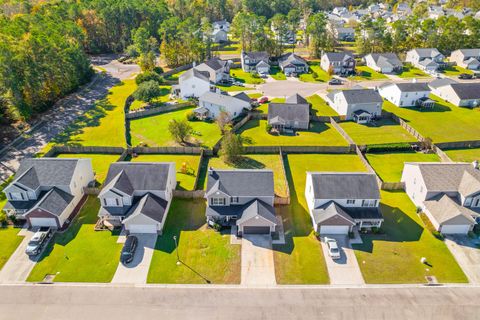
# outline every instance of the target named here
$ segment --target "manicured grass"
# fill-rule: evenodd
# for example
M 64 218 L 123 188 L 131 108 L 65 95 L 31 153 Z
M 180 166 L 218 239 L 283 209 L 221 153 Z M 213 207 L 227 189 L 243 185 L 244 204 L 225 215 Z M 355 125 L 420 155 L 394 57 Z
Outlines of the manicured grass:
M 100 207 L 99 200 L 94 196 L 90 196 L 72 225 L 62 234 L 57 234 L 51 242 L 30 274 L 27 280 L 35 282 L 42 281 L 47 274 L 56 274 L 54 281 L 61 282 L 110 282 L 114 275 L 118 265 L 122 245 L 117 243 L 118 237 L 117 233 L 113 234 L 109 231 L 94 231 L 95 224 L 98 219 L 97 215 Z
M 221 234 L 207 227 L 205 223 L 205 200 L 199 200 L 174 199 L 170 208 L 163 235 L 158 237 L 148 275 L 147 283 L 198 283 L 205 284 L 207 280 L 214 284 L 240 284 L 241 266 L 240 245 L 230 245 L 230 233 Z M 177 254 L 173 237 L 177 236 L 178 244 L 178 254 L 182 264 L 177 266 Z
M 287 98 L 273 98 L 267 103 L 259 105 L 256 109 L 258 111 L 262 113 L 268 113 L 268 107 L 269 103 L 285 103 L 286 99 Z
M 172 138 L 168 130 L 168 124 L 171 119 L 183 120 L 186 119 L 186 113 L 194 109 L 195 108 L 186 108 L 145 118 L 130 121 L 131 127 L 132 145 L 137 145 L 141 143 L 145 143 L 149 146 L 179 146 Z M 219 128 L 216 123 L 212 122 L 198 121 L 191 121 L 188 123 L 192 126 L 194 133 L 191 137 L 189 142 L 193 145 L 207 147 L 212 147 L 221 139 L 221 133 Z
M 235 80 L 243 83 L 252 84 L 260 84 L 265 82 L 262 78 L 258 77 L 259 78 L 256 78 L 250 73 L 244 71 L 240 68 L 236 68 L 238 69 L 230 69 L 230 74 Z
M 223 46 L 218 46 L 213 48 L 212 50 L 214 50 L 219 54 L 240 54 L 241 52 L 241 44 L 239 43 L 233 43 Z
M 388 79 L 388 77 L 383 74 L 376 71 L 366 66 L 357 66 L 355 71 L 359 74 L 356 76 L 351 77 L 352 80 L 356 80 L 360 81 L 365 80 L 377 80 Z
M 451 66 L 441 71 L 447 76 L 458 76 L 463 73 L 466 74 L 472 74 L 473 76 L 474 72 L 471 70 L 470 70 L 457 66 Z
M 240 132 L 245 140 L 245 145 L 264 146 L 344 146 L 348 145 L 347 141 L 332 127 L 330 123 L 311 122 L 309 131 L 297 131 L 295 135 L 274 135 L 266 132 L 266 128 L 267 120 L 262 120 L 254 119 L 246 123 L 240 130 Z
M 327 72 L 322 69 L 321 69 L 319 65 L 310 65 L 310 69 L 309 73 L 303 74 L 302 73 L 299 77 L 300 81 L 317 83 L 328 82 L 331 78 L 331 77 Z M 315 76 L 316 73 L 316 78 Z
M 397 75 L 401 78 L 429 78 L 430 76 L 421 70 L 417 68 L 410 66 L 404 66 L 403 69 L 402 73 L 401 73 Z
M 23 236 L 19 236 L 18 234 L 21 229 L 10 227 L 0 227 L 0 270 L 1 270 L 10 257 L 15 251 L 24 238 Z M 0 208 L 2 208 L 4 204 L 0 202 Z
M 364 278 L 367 283 L 426 283 L 425 276 L 432 275 L 436 277 L 439 282 L 447 283 L 454 282 L 467 282 L 467 278 L 444 243 L 433 236 L 425 227 L 420 218 L 416 213 L 416 207 L 404 192 L 390 192 L 382 191 L 381 210 L 385 220 L 381 228 L 385 231 L 385 235 L 362 235 L 363 245 L 353 245 L 358 262 Z M 421 257 L 426 257 L 430 267 L 420 262 Z
M 281 80 L 285 80 L 287 79 L 285 75 L 279 67 L 271 67 L 271 69 L 270 74 L 273 79 L 281 81 Z
M 410 134 L 400 125 L 389 119 L 383 119 L 367 124 L 359 124 L 353 121 L 341 122 L 340 125 L 355 142 L 355 143 L 360 145 L 393 143 L 402 142 L 412 142 L 416 141 L 416 138 Z
M 165 154 L 143 154 L 131 159 L 132 162 L 175 162 L 176 168 L 177 189 L 182 190 L 194 190 L 195 184 L 195 180 L 199 172 L 197 172 L 200 160 L 200 155 L 187 155 Z M 184 162 L 186 165 L 186 172 L 182 172 Z
M 171 74 L 173 75 L 167 76 L 164 78 L 167 80 L 172 80 L 174 81 L 179 79 L 179 76 L 186 72 L 188 70 L 183 70 L 185 71 L 181 71 L 177 73 Z
M 472 162 L 476 160 L 480 160 L 480 148 L 474 148 L 470 149 L 463 149 L 447 150 L 443 150 L 453 161 L 464 162 Z
M 477 140 L 480 136 L 480 111 L 477 109 L 473 109 L 458 107 L 446 102 L 438 97 L 431 95 L 431 98 L 437 102 L 433 109 L 427 110 L 414 107 L 402 108 L 396 106 L 387 101 L 384 102 L 383 107 L 387 111 L 392 112 L 404 119 L 421 134 L 425 137 L 429 137 L 435 142 L 443 142 L 462 141 Z
M 400 182 L 404 164 L 406 162 L 440 162 L 440 158 L 435 154 L 427 154 L 413 151 L 411 152 L 380 153 L 366 153 L 366 157 L 373 168 L 383 181 L 388 182 Z
M 328 105 L 327 105 L 326 101 L 319 96 L 317 95 L 312 95 L 314 96 L 306 97 L 306 98 L 308 102 L 312 105 L 312 110 L 315 112 L 317 116 L 338 116 L 338 113 Z
M 257 99 L 263 96 L 261 93 L 248 93 L 250 94 L 246 94 L 251 98 L 253 98 Z
M 240 86 L 234 85 L 218 85 L 217 83 L 216 87 L 217 87 L 224 91 L 228 92 L 243 91 L 254 90 L 254 88 Z
M 60 154 L 56 156 L 59 158 L 90 158 L 92 161 L 92 165 L 95 175 L 96 181 L 100 184 L 102 184 L 106 177 L 110 164 L 117 161 L 120 155 L 103 154 Z
M 275 194 L 285 197 L 287 195 L 286 178 L 282 167 L 284 162 L 278 154 L 250 154 L 248 155 L 244 155 L 241 160 L 235 163 L 226 163 L 220 158 L 209 158 L 208 166 L 217 169 L 271 169 L 274 174 L 274 182 Z
M 164 86 L 160 86 L 161 90 L 161 92 L 160 96 L 153 100 L 152 104 L 158 103 L 159 104 L 164 103 L 170 101 L 171 86 L 163 85 Z M 148 104 L 145 102 L 136 100 L 131 104 L 130 109 L 131 111 L 140 109 L 145 107 Z
M 357 155 L 349 154 L 344 155 L 322 154 L 290 154 L 284 157 L 287 177 L 290 188 L 291 201 L 290 205 L 278 207 L 284 225 L 286 245 L 273 245 L 276 277 L 277 283 L 282 284 L 327 284 L 329 280 L 321 245 L 314 234 L 311 220 L 304 195 L 307 171 L 366 171 L 364 166 Z

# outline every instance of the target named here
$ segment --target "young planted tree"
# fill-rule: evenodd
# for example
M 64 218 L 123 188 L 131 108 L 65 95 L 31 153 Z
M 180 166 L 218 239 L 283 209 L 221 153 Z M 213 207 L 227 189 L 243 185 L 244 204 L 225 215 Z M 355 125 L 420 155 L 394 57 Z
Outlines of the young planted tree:
M 216 120 L 216 122 L 223 136 L 227 130 L 228 130 L 231 123 L 231 117 L 229 113 L 225 111 L 221 111 L 217 117 Z
M 185 120 L 181 120 L 171 119 L 169 123 L 168 129 L 173 139 L 177 142 L 181 144 L 185 144 L 190 136 L 191 132 L 192 132 L 192 128 L 189 123 Z
M 243 153 L 243 144 L 241 136 L 228 131 L 224 136 L 222 140 L 221 147 L 219 151 L 220 156 L 222 157 L 225 162 L 230 163 L 237 161 Z

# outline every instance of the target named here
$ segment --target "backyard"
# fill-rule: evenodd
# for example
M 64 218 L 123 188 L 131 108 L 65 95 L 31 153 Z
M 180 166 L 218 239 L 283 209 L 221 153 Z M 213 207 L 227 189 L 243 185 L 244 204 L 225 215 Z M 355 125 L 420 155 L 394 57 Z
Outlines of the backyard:
M 278 212 L 282 218 L 285 234 L 286 245 L 273 245 L 276 278 L 278 284 L 329 284 L 329 278 L 321 245 L 313 232 L 313 228 L 304 195 L 307 171 L 365 171 L 366 169 L 357 155 L 349 154 L 340 155 L 328 154 L 288 154 L 284 159 L 287 177 L 289 183 L 291 199 L 290 205 L 278 207 Z
M 416 211 L 416 207 L 404 192 L 390 192 L 382 191 L 381 195 L 382 199 L 380 208 L 385 220 L 381 228 L 386 234 L 362 236 L 363 244 L 353 246 L 361 270 L 366 283 L 427 283 L 426 276 L 435 276 L 440 283 L 467 282 L 467 278 L 444 243 L 433 236 L 431 232 L 426 229 Z M 419 259 L 425 256 L 429 265 L 422 264 Z
M 387 111 L 391 112 L 404 119 L 423 136 L 431 138 L 435 142 L 447 142 L 460 141 L 477 140 L 480 136 L 480 112 L 476 109 L 461 108 L 453 105 L 433 95 L 430 97 L 436 101 L 436 103 L 433 109 L 421 109 L 414 107 L 402 108 L 398 107 L 387 101 L 384 101 L 383 108 Z
M 24 237 L 17 235 L 21 229 L 9 226 L 7 227 L 0 227 L 0 270 L 1 270 L 10 257 L 17 248 L 22 241 Z M 4 204 L 0 202 L 0 210 Z
M 472 162 L 476 160 L 480 160 L 480 148 L 472 148 L 470 149 L 461 149 L 443 150 L 453 161 L 464 162 Z
M 383 74 L 376 71 L 366 66 L 357 66 L 356 69 L 357 75 L 350 77 L 350 79 L 355 81 L 372 80 L 383 80 L 383 79 L 387 80 L 389 78 Z
M 95 179 L 100 186 L 104 181 L 108 172 L 109 167 L 111 163 L 115 162 L 119 159 L 120 155 L 118 154 L 63 154 L 59 154 L 55 157 L 60 158 L 90 158 L 92 161 L 92 166 L 95 173 Z
M 312 95 L 314 96 L 306 97 L 306 98 L 308 102 L 312 105 L 312 109 L 317 116 L 338 116 L 338 113 L 328 105 L 327 105 L 326 101 L 319 96 L 317 95 Z
M 151 147 L 156 146 L 179 146 L 172 138 L 168 129 L 169 121 L 173 119 L 180 120 L 186 120 L 186 113 L 187 113 L 195 108 L 186 108 L 145 118 L 133 120 L 131 122 L 131 127 L 132 145 L 146 144 Z M 221 139 L 221 133 L 219 128 L 215 122 L 197 121 L 189 121 L 189 123 L 193 129 L 193 133 L 188 143 L 193 146 L 212 147 Z
M 370 164 L 382 180 L 386 182 L 399 182 L 401 178 L 405 161 L 406 162 L 440 162 L 440 158 L 435 154 L 426 154 L 424 153 L 411 151 L 412 152 L 374 153 L 366 153 L 365 155 Z
M 152 104 L 160 104 L 165 103 L 171 100 L 170 98 L 171 86 L 163 85 L 160 86 L 161 90 L 161 95 L 156 98 L 152 100 Z M 144 108 L 148 103 L 142 101 L 136 100 L 131 104 L 130 109 L 132 111 Z
M 168 154 L 143 154 L 138 156 L 131 159 L 132 162 L 175 162 L 176 168 L 177 189 L 182 190 L 194 190 L 195 185 L 195 181 L 198 174 L 197 172 L 200 160 L 200 155 Z M 186 171 L 182 173 L 182 168 L 185 163 L 186 167 Z
M 406 142 L 415 142 L 417 139 L 410 134 L 401 126 L 392 120 L 390 119 L 380 119 L 367 124 L 361 124 L 351 121 L 338 123 L 354 141 L 357 145 L 384 144 Z
M 158 237 L 147 278 L 147 283 L 191 283 L 238 284 L 241 276 L 240 265 L 241 258 L 240 253 L 241 245 L 230 245 L 230 233 L 222 234 L 206 227 L 205 220 L 205 203 L 204 199 L 194 200 L 179 199 L 175 198 L 170 208 L 163 235 Z M 178 253 L 181 264 L 177 265 L 177 251 L 173 237 L 177 236 L 178 244 Z
M 94 226 L 98 219 L 97 215 L 100 207 L 100 203 L 96 196 L 90 196 L 70 227 L 64 233 L 56 234 L 54 238 L 50 243 L 30 274 L 27 281 L 35 282 L 42 281 L 46 275 L 55 275 L 54 281 L 61 282 L 100 282 L 105 283 L 111 281 L 114 275 L 118 265 L 122 245 L 117 243 L 118 237 L 118 233 L 113 233 L 109 231 L 95 231 Z
M 299 77 L 300 81 L 306 82 L 319 83 L 328 82 L 331 78 L 332 77 L 317 64 L 314 65 L 310 64 L 310 69 L 309 73 L 301 74 Z
M 299 131 L 295 132 L 295 135 L 274 135 L 266 132 L 267 120 L 254 119 L 246 123 L 240 130 L 241 135 L 245 140 L 244 145 L 263 146 L 348 146 L 347 142 L 330 123 L 311 122 L 309 131 Z

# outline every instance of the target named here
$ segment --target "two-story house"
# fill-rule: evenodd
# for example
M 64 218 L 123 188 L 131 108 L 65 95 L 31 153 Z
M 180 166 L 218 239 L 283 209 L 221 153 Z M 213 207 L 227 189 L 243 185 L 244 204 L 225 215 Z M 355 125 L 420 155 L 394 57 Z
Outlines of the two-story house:
M 211 168 L 208 171 L 206 192 L 205 197 L 207 199 L 206 218 L 209 224 L 216 223 L 225 227 L 237 227 L 237 235 L 250 234 L 270 234 L 275 232 L 278 223 L 275 215 L 274 204 L 274 187 L 273 172 L 269 170 L 219 170 Z
M 480 83 L 451 83 L 442 86 L 435 90 L 435 92 L 438 96 L 446 101 L 451 103 L 458 107 L 462 107 L 475 108 L 480 106 Z
M 239 116 L 245 111 L 251 110 L 251 102 L 244 99 L 226 94 L 215 93 L 211 92 L 205 92 L 199 99 L 199 105 L 194 111 L 198 118 L 203 119 L 214 119 L 218 117 L 221 112 L 227 112 L 231 119 L 235 118 Z
M 322 54 L 320 65 L 323 70 L 327 71 L 332 70 L 334 74 L 345 76 L 346 75 L 355 74 L 355 69 L 356 63 L 354 57 L 351 53 L 347 52 L 331 52 Z
M 472 230 L 479 215 L 480 209 L 480 171 L 478 161 L 471 163 L 405 163 L 402 175 L 401 181 L 405 183 L 405 191 L 414 204 L 425 213 L 436 230 L 444 234 L 465 234 Z
M 241 61 L 242 69 L 246 72 L 256 72 L 259 74 L 269 74 L 270 70 L 270 60 L 269 56 L 267 52 L 249 52 L 241 51 Z
M 172 199 L 173 193 L 176 186 L 176 176 L 175 163 L 156 163 L 126 162 L 118 162 L 110 165 L 106 180 L 103 188 L 97 197 L 100 199 L 101 207 L 98 214 L 104 225 L 119 226 L 123 225 L 126 231 L 130 233 L 154 233 L 161 234 L 162 232 Z
M 281 56 L 278 60 L 279 65 L 281 70 L 286 74 L 288 75 L 293 74 L 297 74 L 307 73 L 309 69 L 309 66 L 306 60 L 299 56 L 293 53 L 288 53 L 286 54 Z
M 223 80 L 229 79 L 230 77 L 229 73 L 230 69 L 230 62 L 214 57 L 205 62 L 198 65 L 198 66 L 193 67 L 197 70 L 205 74 L 208 73 L 210 82 L 216 84 Z
M 305 192 L 305 196 L 312 222 L 315 231 L 321 234 L 347 234 L 352 231 L 354 227 L 362 229 L 380 228 L 384 219 L 379 209 L 380 197 L 380 193 L 376 175 L 372 173 L 350 173 L 328 172 L 307 172 Z
M 195 68 L 191 68 L 179 76 L 179 84 L 172 86 L 172 96 L 178 97 L 182 99 L 197 98 L 206 92 L 216 92 L 218 91 L 214 84 L 211 83 L 210 78 L 210 73 L 207 71 L 200 71 Z
M 57 229 L 61 229 L 73 213 L 75 208 L 84 196 L 84 188 L 94 181 L 94 174 L 92 168 L 91 159 L 70 159 L 48 158 L 33 158 L 31 159 L 23 159 L 13 181 L 3 190 L 7 198 L 7 202 L 3 209 L 8 216 L 14 216 L 18 219 L 26 219 L 29 227 L 51 227 Z
M 448 59 L 452 62 L 455 62 L 457 66 L 467 69 L 476 70 L 480 69 L 480 48 L 476 48 L 474 49 L 461 49 L 453 51 Z
M 407 52 L 405 61 L 422 70 L 429 72 L 433 72 L 437 71 L 445 66 L 444 59 L 446 57 L 435 48 L 417 48 L 411 50 Z
M 333 91 L 327 94 L 326 99 L 328 104 L 340 115 L 345 117 L 345 120 L 352 120 L 358 123 L 367 123 L 376 118 L 381 117 L 383 99 L 377 91 L 372 89 L 352 89 L 350 90 L 343 90 Z
M 413 82 L 407 83 L 393 83 L 389 82 L 383 84 L 378 87 L 378 91 L 381 96 L 395 105 L 399 107 L 409 107 L 416 106 L 429 107 L 433 107 L 435 103 L 434 101 L 428 98 L 431 91 L 428 83 Z
M 403 68 L 403 64 L 395 53 L 372 53 L 364 57 L 364 60 L 367 66 L 376 71 L 385 74 L 398 73 L 402 72 Z

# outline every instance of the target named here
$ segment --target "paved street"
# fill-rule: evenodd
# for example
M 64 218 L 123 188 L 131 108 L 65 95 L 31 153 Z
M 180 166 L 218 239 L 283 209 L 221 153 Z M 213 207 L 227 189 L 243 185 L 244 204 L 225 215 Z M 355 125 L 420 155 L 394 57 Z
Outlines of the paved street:
M 272 286 L 276 285 L 272 246 L 271 245 L 271 239 L 270 235 L 256 235 L 251 234 L 247 235 L 243 235 L 241 251 L 241 282 L 242 286 Z
M 204 287 L 180 287 L 174 288 L 122 286 L 75 286 L 51 285 L 0 286 L 0 320 L 23 319 L 49 320 L 60 319 L 113 319 L 117 320 L 148 319 L 291 319 L 390 319 L 478 319 L 479 311 L 480 288 L 423 287 L 371 288 L 275 288 L 267 289 Z
M 20 244 L 4 266 L 0 272 L 0 283 L 21 283 L 25 281 L 33 268 L 34 267 L 39 256 L 31 258 L 25 253 L 28 243 L 35 233 L 32 230 L 22 229 L 19 234 L 24 236 L 24 238 Z
M 480 284 L 480 251 L 478 247 L 479 240 L 473 240 L 466 236 L 456 235 L 450 235 L 446 237 L 445 242 L 447 246 L 450 250 L 457 261 L 469 279 L 470 283 L 475 284 Z

